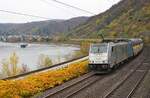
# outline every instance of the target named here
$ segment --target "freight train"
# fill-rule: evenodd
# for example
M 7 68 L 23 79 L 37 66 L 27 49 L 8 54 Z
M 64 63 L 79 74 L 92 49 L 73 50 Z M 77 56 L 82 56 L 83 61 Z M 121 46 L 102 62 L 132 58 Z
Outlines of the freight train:
M 89 55 L 89 69 L 92 70 L 97 71 L 95 72 L 105 71 L 109 71 L 117 67 L 128 60 L 129 60 L 140 53 L 142 51 L 143 47 L 143 43 L 142 39 L 112 39 L 114 40 L 110 39 L 106 39 L 101 43 L 97 44 L 93 44 L 90 46 Z

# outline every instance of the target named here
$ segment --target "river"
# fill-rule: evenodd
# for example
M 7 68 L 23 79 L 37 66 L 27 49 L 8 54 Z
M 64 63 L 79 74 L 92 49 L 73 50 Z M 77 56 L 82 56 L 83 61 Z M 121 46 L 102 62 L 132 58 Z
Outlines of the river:
M 17 55 L 19 59 L 18 66 L 21 66 L 22 64 L 27 65 L 27 66 L 30 70 L 34 70 L 39 68 L 39 59 L 40 55 L 46 55 L 52 60 L 53 64 L 54 64 L 69 60 L 69 59 L 73 57 L 72 56 L 75 51 L 79 50 L 79 47 L 74 45 L 62 44 L 30 44 L 30 42 L 26 48 L 22 48 L 20 47 L 20 43 L 10 43 L 0 42 L 0 64 L 2 65 L 2 61 L 4 61 L 4 59 L 8 59 L 13 52 L 15 52 Z M 0 66 L 0 70 L 1 68 L 2 66 Z

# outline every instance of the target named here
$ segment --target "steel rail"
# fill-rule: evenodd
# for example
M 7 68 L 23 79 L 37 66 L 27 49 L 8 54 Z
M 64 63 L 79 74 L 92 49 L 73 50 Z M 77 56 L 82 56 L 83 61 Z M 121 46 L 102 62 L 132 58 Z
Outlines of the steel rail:
M 130 72 L 132 73 L 130 73 L 122 80 L 112 89 L 111 88 L 111 92 L 110 90 L 107 94 L 105 94 L 103 98 L 110 98 L 111 94 L 113 94 L 122 84 L 123 86 L 123 82 L 124 84 L 126 80 L 130 77 L 137 71 L 139 71 L 137 69 L 142 66 L 139 65 L 143 65 L 144 62 L 146 58 L 144 59 L 139 63 L 138 64 L 138 65 L 135 69 Z M 136 82 L 135 86 L 134 86 L 127 96 L 126 98 L 131 98 L 131 97 L 134 93 L 136 89 L 140 84 L 148 72 L 149 69 L 145 70 L 142 71 L 146 71 L 145 72 L 142 77 L 137 81 L 139 82 Z M 141 51 L 140 52 L 136 57 L 141 54 L 143 50 Z
M 75 95 L 79 92 L 83 90 L 84 89 L 85 89 L 97 81 L 103 79 L 105 77 L 103 76 L 101 77 L 100 77 L 92 81 L 91 81 L 77 89 L 70 93 L 64 97 L 62 98 L 70 98 Z M 131 72 L 137 71 L 135 70 L 138 69 L 140 66 L 142 62 L 136 67 L 136 69 L 132 71 Z M 46 98 L 48 98 L 47 96 Z M 129 76 L 130 76 L 130 75 L 129 74 Z M 127 77 L 128 77 L 128 76 L 127 75 Z
M 96 74 L 94 72 L 90 72 L 85 75 L 87 76 L 82 76 L 83 78 L 72 83 L 71 84 L 64 87 L 58 90 L 57 90 L 54 92 L 48 94 L 41 98 L 48 98 L 58 93 L 60 93 L 60 92 L 69 88 L 76 85 L 77 84 L 90 78 Z
M 147 75 L 148 71 L 148 69 L 144 74 L 140 80 L 139 78 L 139 80 L 132 89 L 126 98 L 131 98 L 131 97 L 134 93 L 137 88 L 143 80 L 146 75 Z
M 82 87 L 78 89 L 64 97 L 65 98 L 69 98 L 73 96 L 84 89 L 85 89 L 96 82 L 97 81 L 103 79 L 105 77 L 100 77 L 96 79 L 87 83 L 86 85 L 80 86 Z
M 124 79 L 119 82 L 106 94 L 105 94 L 103 98 L 110 98 L 109 95 L 110 97 L 112 93 L 113 94 L 122 84 L 123 86 L 123 84 L 128 78 L 132 76 L 132 73 L 133 75 L 135 71 L 136 73 L 136 71 L 140 66 L 143 62 L 142 60 L 141 64 L 140 62 L 137 67 L 133 70 L 126 76 L 125 77 Z
M 100 78 L 94 79 L 94 80 L 89 82 L 86 84 L 81 86 L 80 88 L 76 89 L 72 92 L 63 97 L 64 98 L 69 98 L 73 96 L 84 89 L 88 87 L 100 79 L 103 79 L 105 77 L 98 77 Z M 59 93 L 61 93 L 61 91 L 63 91 L 67 89 L 72 87 L 82 81 L 84 81 L 89 78 L 91 77 L 88 77 L 84 79 L 75 83 L 73 83 L 70 85 L 65 87 L 60 90 L 54 92 L 48 93 L 50 94 L 44 95 L 46 96 L 41 98 L 48 98 L 53 96 Z M 126 77 L 128 78 L 132 72 L 133 74 L 134 70 L 135 72 L 136 70 L 142 63 L 143 62 L 139 63 L 139 65 L 135 68 L 136 69 L 131 71 L 131 73 Z

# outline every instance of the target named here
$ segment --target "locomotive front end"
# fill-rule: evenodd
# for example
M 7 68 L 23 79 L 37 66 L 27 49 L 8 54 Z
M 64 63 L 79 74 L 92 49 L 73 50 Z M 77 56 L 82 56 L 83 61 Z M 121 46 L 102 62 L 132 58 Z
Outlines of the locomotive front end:
M 92 44 L 90 48 L 89 55 L 89 69 L 92 70 L 101 70 L 108 69 L 109 68 L 108 59 L 108 49 L 109 51 L 108 47 L 108 43 L 103 43 L 99 44 Z

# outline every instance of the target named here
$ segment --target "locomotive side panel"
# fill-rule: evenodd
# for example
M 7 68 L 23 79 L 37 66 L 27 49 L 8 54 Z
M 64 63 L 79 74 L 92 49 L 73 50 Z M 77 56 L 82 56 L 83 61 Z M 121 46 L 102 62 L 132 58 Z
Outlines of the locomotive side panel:
M 132 44 L 131 42 L 128 42 L 128 46 L 127 48 L 128 54 L 129 59 L 130 58 L 134 56 Z
M 113 46 L 112 45 L 111 58 L 111 67 L 115 66 L 115 65 L 120 63 L 125 60 L 129 58 L 130 55 L 128 51 L 128 44 L 117 44 Z

